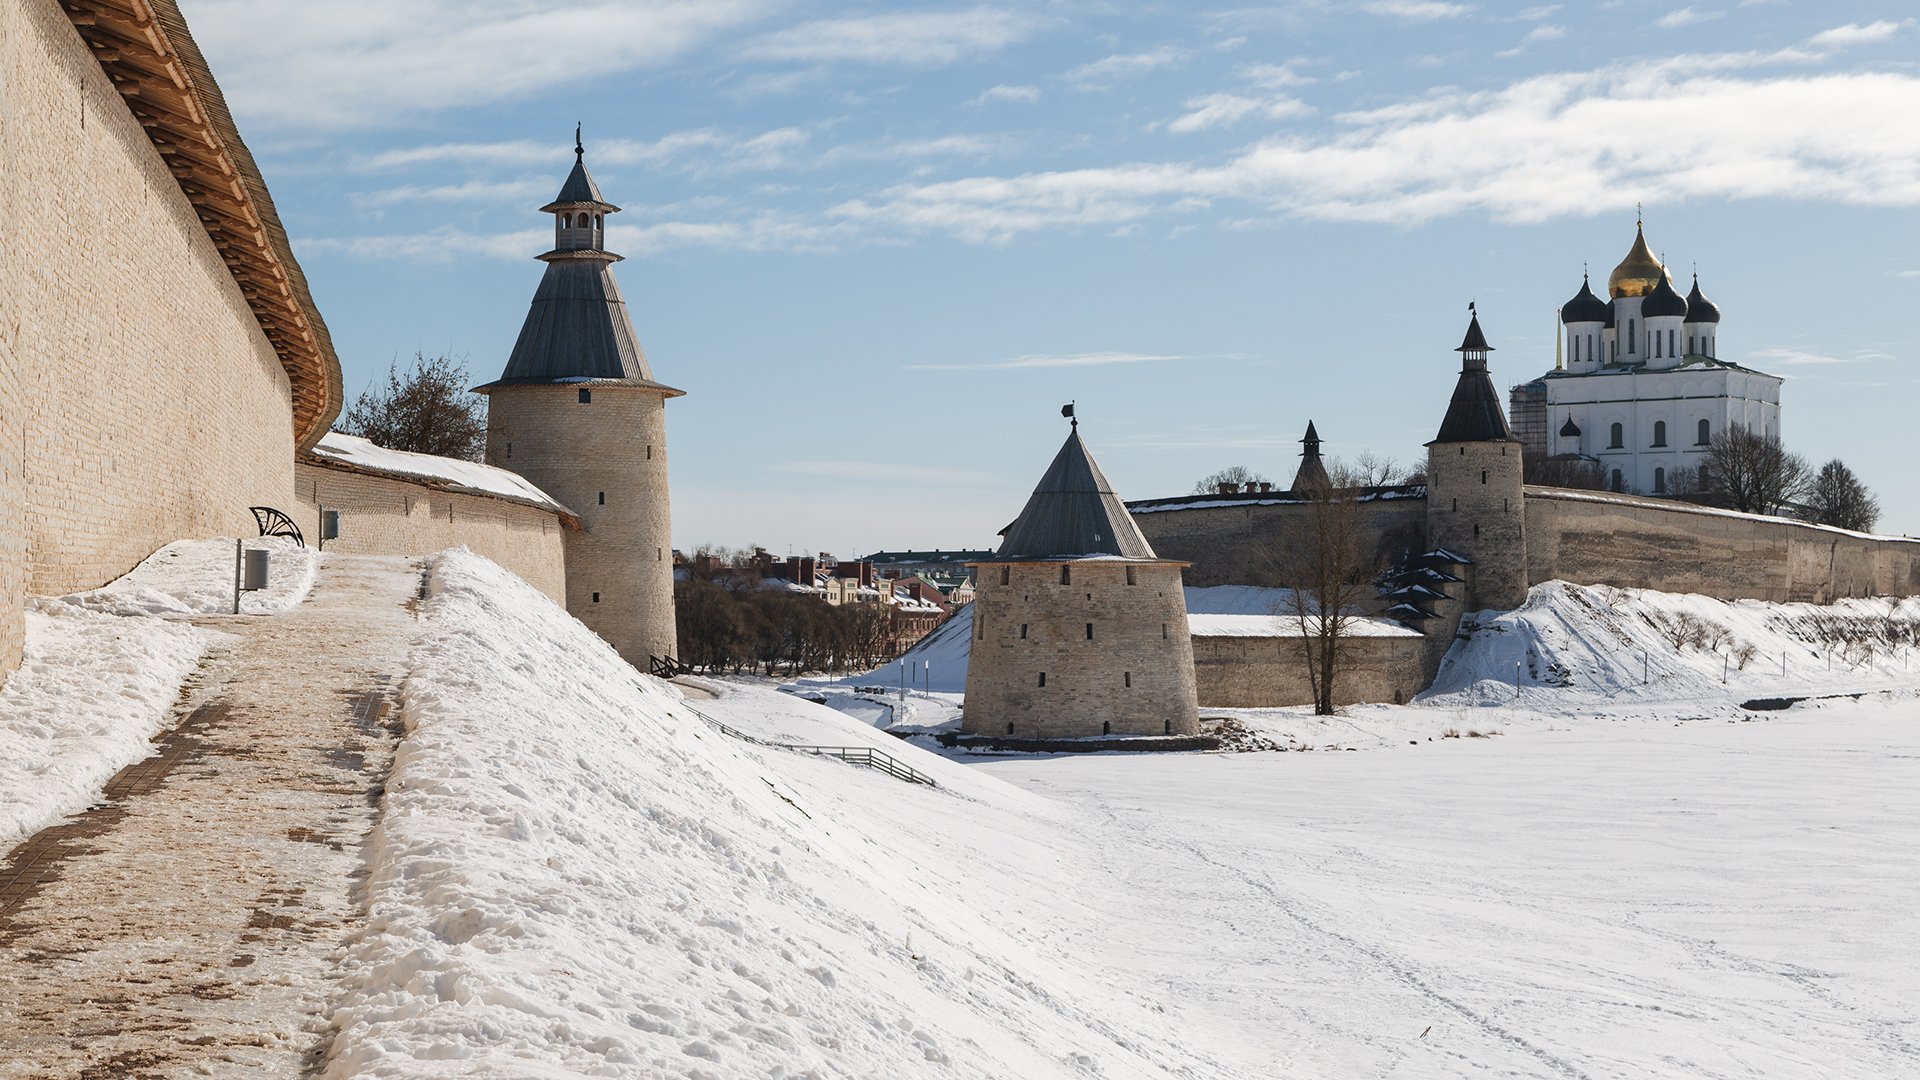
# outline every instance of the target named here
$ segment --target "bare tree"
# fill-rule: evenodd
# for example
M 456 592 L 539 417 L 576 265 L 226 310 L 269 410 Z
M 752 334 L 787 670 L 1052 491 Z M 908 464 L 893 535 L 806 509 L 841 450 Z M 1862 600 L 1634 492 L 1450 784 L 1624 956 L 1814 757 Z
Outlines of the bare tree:
M 1379 454 L 1369 450 L 1358 454 L 1343 467 L 1359 487 L 1381 487 L 1404 483 L 1405 472 L 1393 457 Z M 1343 466 L 1336 464 L 1336 472 Z
M 1217 491 L 1219 485 L 1231 483 L 1238 487 L 1244 487 L 1250 483 L 1268 482 L 1268 478 L 1243 466 L 1233 466 L 1216 472 L 1198 481 L 1193 489 L 1195 494 L 1211 494 Z
M 1542 457 L 1529 455 L 1522 461 L 1525 483 L 1569 489 L 1588 490 L 1604 490 L 1607 486 L 1605 474 L 1598 462 L 1571 456 Z
M 469 391 L 469 376 L 463 364 L 445 355 L 430 357 L 417 352 L 412 369 L 403 375 L 393 363 L 385 387 L 369 387 L 348 408 L 335 426 L 336 431 L 365 438 L 381 447 L 473 461 L 481 460 L 486 440 L 486 399 Z
M 1271 558 L 1280 583 L 1293 591 L 1291 610 L 1277 613 L 1291 617 L 1297 629 L 1318 715 L 1332 715 L 1336 703 L 1335 689 L 1361 605 L 1376 596 L 1376 582 L 1383 569 L 1383 557 L 1363 515 L 1361 499 L 1367 492 L 1364 475 L 1336 462 L 1325 484 L 1315 483 L 1296 493 L 1306 503 L 1282 534 Z
M 1808 486 L 1800 513 L 1807 521 L 1863 532 L 1871 531 L 1878 519 L 1880 510 L 1877 499 L 1850 468 L 1837 458 L 1823 465 Z
M 1714 434 L 1707 450 L 1706 469 L 1716 490 L 1725 493 L 1733 508 L 1745 512 L 1770 514 L 1803 497 L 1810 477 L 1810 470 L 1804 459 L 1787 451 L 1776 437 L 1753 431 L 1744 425 L 1734 424 Z

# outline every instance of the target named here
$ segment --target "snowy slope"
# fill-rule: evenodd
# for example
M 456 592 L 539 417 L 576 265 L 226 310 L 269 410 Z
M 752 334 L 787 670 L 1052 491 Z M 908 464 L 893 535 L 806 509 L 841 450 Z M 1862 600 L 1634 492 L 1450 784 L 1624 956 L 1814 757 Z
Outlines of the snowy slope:
M 1168 1027 L 1151 986 L 1112 987 L 1075 963 L 1057 929 L 1092 922 L 1055 847 L 1034 837 L 1060 812 L 978 776 L 935 791 L 830 760 L 765 749 L 720 735 L 686 709 L 676 690 L 636 673 L 585 628 L 524 583 L 476 555 L 450 551 L 434 558 L 425 633 L 401 696 L 406 730 L 370 854 L 370 928 L 352 948 L 326 1076 L 929 1077 L 1205 1077 L 1231 1075 Z M 730 694 L 698 705 L 727 721 Z
M 1911 655 L 1920 640 L 1920 600 L 1850 599 L 1828 606 L 1719 600 L 1703 596 L 1554 582 L 1534 586 L 1520 610 L 1471 615 L 1423 701 L 1452 704 L 1489 702 L 1531 704 L 1592 699 L 1654 701 L 1737 701 L 1762 696 L 1920 684 L 1920 658 Z

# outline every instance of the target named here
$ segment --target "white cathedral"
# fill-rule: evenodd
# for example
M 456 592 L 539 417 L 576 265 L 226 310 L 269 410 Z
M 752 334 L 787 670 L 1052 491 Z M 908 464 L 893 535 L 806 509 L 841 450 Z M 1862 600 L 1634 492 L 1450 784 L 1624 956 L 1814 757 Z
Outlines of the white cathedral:
M 1610 490 L 1649 495 L 1687 494 L 1679 489 L 1688 473 L 1699 475 L 1712 435 L 1734 424 L 1778 438 L 1781 378 L 1718 358 L 1719 309 L 1702 294 L 1696 273 L 1690 293 L 1682 297 L 1664 266 L 1650 252 L 1639 223 L 1631 250 L 1608 278 L 1608 300 L 1595 296 L 1588 281 L 1560 311 L 1561 335 L 1554 369 L 1534 381 L 1513 388 L 1510 407 L 1516 434 L 1536 458 L 1597 465 Z

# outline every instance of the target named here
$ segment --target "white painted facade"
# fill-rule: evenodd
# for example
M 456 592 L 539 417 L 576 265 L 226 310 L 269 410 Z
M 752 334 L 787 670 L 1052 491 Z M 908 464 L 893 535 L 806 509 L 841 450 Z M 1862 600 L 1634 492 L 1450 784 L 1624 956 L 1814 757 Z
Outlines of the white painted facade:
M 1548 450 L 1550 454 L 1578 454 L 1599 462 L 1611 485 L 1631 493 L 1654 495 L 1671 493 L 1677 468 L 1699 469 L 1705 460 L 1706 438 L 1735 424 L 1779 438 L 1781 378 L 1711 359 L 1694 358 L 1676 368 L 1654 369 L 1617 365 L 1586 373 L 1559 371 L 1546 374 Z M 1565 434 L 1569 420 L 1579 433 Z

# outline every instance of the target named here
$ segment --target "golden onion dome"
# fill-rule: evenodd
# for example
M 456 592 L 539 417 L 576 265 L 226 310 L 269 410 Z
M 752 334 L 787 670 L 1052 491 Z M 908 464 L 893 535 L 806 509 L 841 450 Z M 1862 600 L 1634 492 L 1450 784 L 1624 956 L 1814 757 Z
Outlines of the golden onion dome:
M 1667 277 L 1665 268 L 1652 254 L 1645 241 L 1642 227 L 1637 222 L 1635 240 L 1628 254 L 1609 276 L 1608 287 L 1611 298 L 1640 297 L 1650 293 Z

